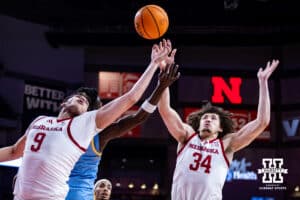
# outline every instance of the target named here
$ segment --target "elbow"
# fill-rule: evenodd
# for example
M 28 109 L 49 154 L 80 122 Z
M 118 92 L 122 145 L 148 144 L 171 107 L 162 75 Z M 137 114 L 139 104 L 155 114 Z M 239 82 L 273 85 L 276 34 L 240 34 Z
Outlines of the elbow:
M 263 129 L 267 128 L 269 126 L 270 122 L 270 118 L 264 118 L 262 119 L 258 119 L 259 125 L 260 128 Z
M 270 117 L 267 117 L 262 120 L 262 125 L 266 127 L 269 126 L 270 122 Z
M 18 154 L 18 152 L 15 146 L 12 146 L 10 153 L 10 159 L 12 160 L 16 159 L 20 157 Z
M 5 149 L 3 153 L 1 151 L 1 155 L 0 162 L 8 161 L 13 160 L 18 158 L 18 153 L 14 145 L 11 146 L 3 148 Z

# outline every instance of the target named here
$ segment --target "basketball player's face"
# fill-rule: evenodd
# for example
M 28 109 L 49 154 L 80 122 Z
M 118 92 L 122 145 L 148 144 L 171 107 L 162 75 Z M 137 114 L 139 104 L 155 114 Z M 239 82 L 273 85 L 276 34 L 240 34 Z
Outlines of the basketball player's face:
M 80 95 L 75 95 L 73 96 L 67 100 L 64 104 L 65 109 L 67 109 L 70 114 L 74 116 L 80 115 L 81 114 L 87 111 L 89 104 L 88 100 L 84 96 Z
M 112 186 L 110 182 L 106 180 L 104 180 L 100 182 L 95 189 L 95 199 L 98 200 L 109 200 L 111 195 Z
M 220 126 L 220 118 L 218 114 L 214 113 L 206 113 L 201 117 L 200 122 L 199 131 L 201 136 L 206 137 L 207 137 L 211 136 L 215 134 L 217 135 L 218 132 L 222 132 L 222 130 Z

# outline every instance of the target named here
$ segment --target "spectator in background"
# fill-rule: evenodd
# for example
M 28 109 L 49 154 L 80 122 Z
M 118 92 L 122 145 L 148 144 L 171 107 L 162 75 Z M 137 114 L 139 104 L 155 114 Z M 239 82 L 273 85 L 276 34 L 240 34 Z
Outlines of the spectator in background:
M 94 186 L 94 200 L 110 200 L 112 188 L 112 186 L 111 182 L 107 179 L 101 179 L 97 181 Z

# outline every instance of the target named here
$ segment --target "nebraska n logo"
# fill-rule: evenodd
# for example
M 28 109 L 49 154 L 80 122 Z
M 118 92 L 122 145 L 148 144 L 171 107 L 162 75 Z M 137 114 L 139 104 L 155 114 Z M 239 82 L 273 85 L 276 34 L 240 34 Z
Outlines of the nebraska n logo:
M 288 173 L 288 169 L 286 169 L 282 168 L 283 164 L 283 159 L 281 158 L 263 158 L 262 161 L 263 168 L 262 169 L 258 169 L 258 174 L 263 174 L 262 181 L 264 183 L 283 183 L 283 175 L 281 174 L 286 174 Z
M 235 104 L 241 104 L 242 102 L 242 98 L 240 94 L 240 88 L 242 83 L 242 79 L 238 77 L 230 77 L 229 80 L 230 86 L 228 85 L 222 77 L 215 76 L 213 77 L 212 77 L 211 81 L 213 85 L 213 93 L 212 98 L 211 98 L 213 103 L 224 103 L 224 96 L 226 96 L 230 102 L 230 103 Z

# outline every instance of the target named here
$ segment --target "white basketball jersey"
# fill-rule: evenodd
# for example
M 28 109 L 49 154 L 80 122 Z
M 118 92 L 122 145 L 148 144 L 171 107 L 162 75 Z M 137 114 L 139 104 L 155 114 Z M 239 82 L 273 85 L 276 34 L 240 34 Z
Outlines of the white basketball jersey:
M 67 181 L 74 165 L 79 158 L 85 151 L 91 140 L 98 130 L 96 129 L 95 120 L 95 112 L 89 112 L 76 117 L 62 120 L 58 120 L 54 117 L 39 117 L 31 124 L 26 133 L 26 142 L 23 156 L 23 160 L 18 172 L 14 193 L 15 199 L 26 200 L 64 200 L 68 190 Z
M 228 170 L 229 163 L 225 155 L 222 141 L 219 139 L 208 141 L 201 141 L 199 135 L 195 133 L 190 137 L 185 145 L 179 151 L 177 156 L 176 167 L 174 172 L 172 190 L 172 200 L 222 200 L 222 190 Z

